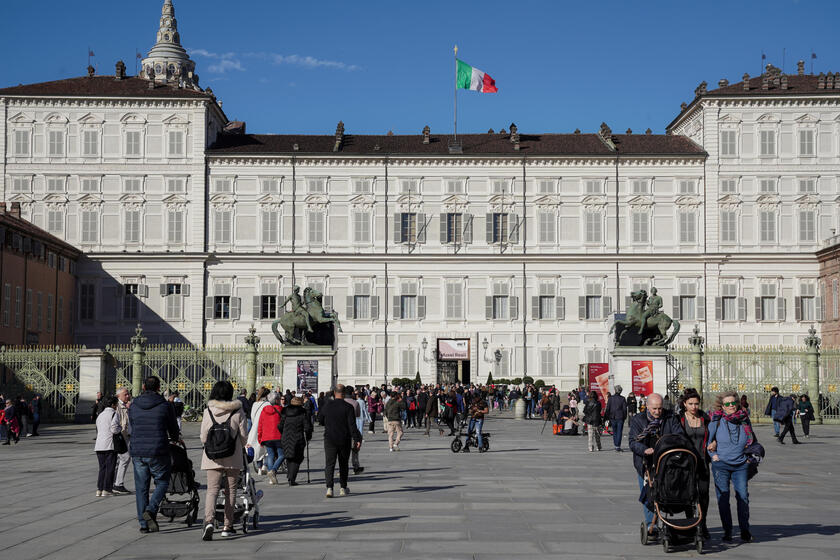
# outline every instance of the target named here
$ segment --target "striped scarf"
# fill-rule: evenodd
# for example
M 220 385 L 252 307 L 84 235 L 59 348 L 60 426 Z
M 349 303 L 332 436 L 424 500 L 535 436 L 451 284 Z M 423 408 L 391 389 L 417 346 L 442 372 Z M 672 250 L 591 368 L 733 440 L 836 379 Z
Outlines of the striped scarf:
M 748 412 L 742 408 L 731 414 L 726 414 L 721 410 L 715 410 L 710 415 L 711 421 L 719 421 L 723 419 L 730 423 L 743 426 L 745 432 L 748 438 L 746 446 L 748 447 L 755 442 L 754 434 L 749 421 L 749 417 Z

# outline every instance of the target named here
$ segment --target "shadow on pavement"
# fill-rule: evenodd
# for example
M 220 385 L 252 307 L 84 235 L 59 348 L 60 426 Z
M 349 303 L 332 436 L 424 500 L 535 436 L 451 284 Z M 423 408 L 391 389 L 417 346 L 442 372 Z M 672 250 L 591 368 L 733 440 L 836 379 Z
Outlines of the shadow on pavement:
M 301 519 L 305 515 L 291 516 L 266 516 L 260 515 L 260 530 L 268 532 L 269 531 L 284 530 L 338 528 L 372 524 L 403 519 L 409 517 L 406 515 L 356 519 L 348 516 L 344 516 L 316 519 Z M 329 512 L 321 515 L 332 515 L 334 512 Z
M 431 492 L 441 490 L 447 490 L 463 486 L 463 484 L 458 484 L 456 485 L 432 486 L 405 486 L 401 488 L 386 490 L 366 492 L 354 492 L 353 495 L 361 496 L 401 492 Z
M 840 534 L 840 526 L 836 525 L 804 524 L 791 524 L 767 525 L 751 524 L 750 529 L 757 542 L 763 542 L 779 540 L 793 536 L 806 535 L 816 535 L 831 536 Z

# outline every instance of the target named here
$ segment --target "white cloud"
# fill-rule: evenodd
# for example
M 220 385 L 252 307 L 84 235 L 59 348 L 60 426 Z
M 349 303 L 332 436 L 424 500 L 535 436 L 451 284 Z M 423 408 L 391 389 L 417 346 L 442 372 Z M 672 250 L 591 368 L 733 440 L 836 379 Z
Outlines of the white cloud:
M 230 70 L 244 71 L 245 69 L 242 65 L 236 53 L 231 52 L 223 53 L 216 53 L 208 51 L 204 49 L 191 49 L 189 54 L 211 59 L 217 61 L 207 66 L 209 72 L 214 73 L 223 74 Z
M 275 53 L 255 52 L 253 53 L 244 53 L 245 57 L 255 58 L 268 60 L 276 65 L 290 65 L 311 68 L 325 68 L 349 71 L 361 70 L 360 66 L 339 61 L 320 59 L 310 56 L 304 56 L 296 54 L 286 55 Z

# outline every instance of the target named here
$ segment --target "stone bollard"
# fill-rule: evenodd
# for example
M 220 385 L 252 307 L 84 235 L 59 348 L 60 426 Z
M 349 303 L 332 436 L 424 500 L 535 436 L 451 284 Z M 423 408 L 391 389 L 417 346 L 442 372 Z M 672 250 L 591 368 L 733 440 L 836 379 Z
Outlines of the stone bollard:
M 522 397 L 516 400 L 514 407 L 514 419 L 520 420 L 525 419 L 525 409 L 526 411 L 525 401 Z

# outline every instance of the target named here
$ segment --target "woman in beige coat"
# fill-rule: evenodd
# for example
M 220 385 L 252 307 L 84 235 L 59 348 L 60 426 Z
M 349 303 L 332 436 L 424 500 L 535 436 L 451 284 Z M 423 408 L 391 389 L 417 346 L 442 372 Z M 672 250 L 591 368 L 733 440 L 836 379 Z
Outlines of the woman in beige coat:
M 244 468 L 243 449 L 247 441 L 247 420 L 242 408 L 241 401 L 233 399 L 234 389 L 228 381 L 219 381 L 214 386 L 210 394 L 210 398 L 204 411 L 200 434 L 202 444 L 206 443 L 209 431 L 213 424 L 211 413 L 217 423 L 224 424 L 229 418 L 231 434 L 236 440 L 236 448 L 231 456 L 214 459 L 207 458 L 206 452 L 202 452 L 201 469 L 207 472 L 207 488 L 203 540 L 212 540 L 216 500 L 224 478 L 226 479 L 225 492 L 224 525 L 221 536 L 226 537 L 235 534 L 233 527 L 234 506 L 236 483 L 240 471 Z

